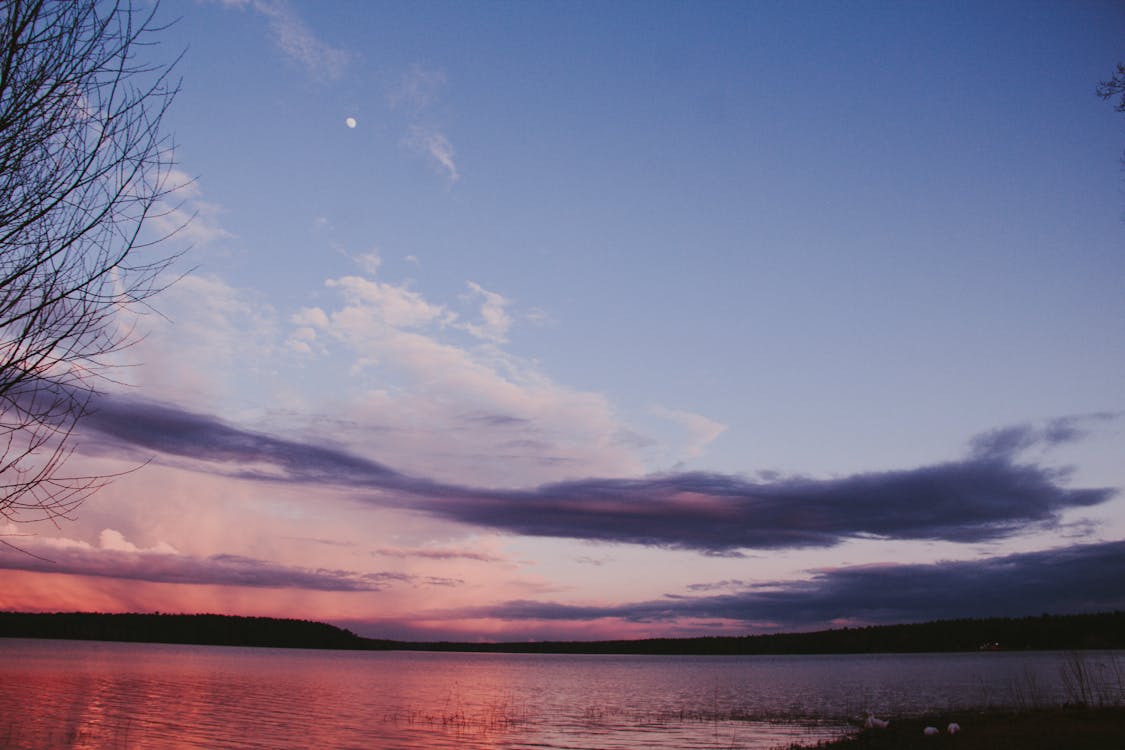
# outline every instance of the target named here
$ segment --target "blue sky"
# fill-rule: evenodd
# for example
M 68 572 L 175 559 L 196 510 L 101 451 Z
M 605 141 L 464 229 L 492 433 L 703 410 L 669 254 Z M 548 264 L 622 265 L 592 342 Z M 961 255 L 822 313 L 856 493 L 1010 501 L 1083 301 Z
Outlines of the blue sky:
M 178 31 L 190 46 L 176 132 L 209 200 L 246 209 L 223 219 L 243 241 L 232 271 L 267 294 L 310 295 L 307 270 L 346 270 L 345 252 L 379 251 L 388 278 L 413 282 L 439 300 L 451 300 L 471 278 L 511 299 L 518 312 L 542 314 L 544 324 L 515 327 L 512 344 L 562 382 L 606 393 L 633 413 L 657 404 L 747 425 L 742 440 L 720 440 L 711 454 L 716 468 L 745 471 L 747 461 L 806 471 L 812 419 L 836 450 L 858 429 L 880 442 L 889 420 L 870 418 L 870 408 L 902 413 L 911 436 L 919 416 L 946 446 L 998 423 L 1098 410 L 1120 380 L 1120 349 L 1096 343 L 1120 337 L 1122 316 L 1111 314 L 1120 276 L 1120 124 L 1091 91 L 1117 53 L 1113 6 L 900 7 L 885 5 L 617 5 L 596 9 L 543 4 L 496 6 L 335 4 L 291 11 L 347 62 L 338 78 L 285 56 L 262 13 L 187 6 Z M 444 137 L 453 149 L 458 179 L 408 145 L 415 128 Z M 313 238 L 309 223 L 324 218 L 331 229 Z M 866 454 L 859 453 L 828 469 L 845 470 Z M 254 163 L 230 177 L 223 164 Z M 342 126 L 347 115 L 360 120 L 354 132 Z M 214 107 L 229 100 L 218 127 Z M 744 440 L 761 435 L 749 457 Z
M 80 462 L 154 461 L 89 501 L 71 526 L 37 529 L 32 544 L 78 556 L 67 570 L 24 569 L 7 606 L 229 611 L 328 618 L 375 636 L 582 637 L 730 632 L 941 616 L 933 607 L 864 607 L 862 578 L 980 567 L 981 579 L 1069 554 L 1059 572 L 1113 560 L 1124 537 L 1125 353 L 1125 120 L 1093 92 L 1124 56 L 1125 12 L 1118 3 L 408 3 L 165 0 L 160 15 L 179 19 L 146 54 L 167 60 L 183 48 L 183 88 L 166 123 L 176 140 L 182 209 L 196 218 L 176 240 L 192 273 L 161 296 L 141 326 L 149 336 L 127 353 L 129 387 L 89 427 Z M 1095 580 L 1084 603 L 1056 598 L 1066 583 L 987 615 L 1125 606 Z M 138 579 L 155 561 L 190 573 Z M 784 593 L 781 606 L 760 601 L 762 589 Z M 703 591 L 737 598 L 722 608 Z M 926 502 L 950 515 L 916 513 Z

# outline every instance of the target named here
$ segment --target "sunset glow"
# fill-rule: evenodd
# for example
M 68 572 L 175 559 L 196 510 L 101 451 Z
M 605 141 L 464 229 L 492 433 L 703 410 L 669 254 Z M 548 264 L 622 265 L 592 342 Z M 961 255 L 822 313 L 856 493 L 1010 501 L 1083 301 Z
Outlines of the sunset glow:
M 193 219 L 161 247 L 182 254 L 151 310 L 123 311 L 119 326 L 136 332 L 78 431 L 68 474 L 119 476 L 58 523 L 2 520 L 0 610 L 212 613 L 320 619 L 372 637 L 418 640 L 606 639 L 753 633 L 955 618 L 1125 609 L 1125 178 L 1123 118 L 1092 92 L 1122 58 L 1125 12 L 1117 3 L 923 5 L 883 3 L 371 3 L 162 0 L 160 17 L 178 18 L 144 54 L 163 61 L 187 50 L 176 70 L 184 85 L 165 121 L 177 144 L 176 193 L 148 228 L 154 238 Z

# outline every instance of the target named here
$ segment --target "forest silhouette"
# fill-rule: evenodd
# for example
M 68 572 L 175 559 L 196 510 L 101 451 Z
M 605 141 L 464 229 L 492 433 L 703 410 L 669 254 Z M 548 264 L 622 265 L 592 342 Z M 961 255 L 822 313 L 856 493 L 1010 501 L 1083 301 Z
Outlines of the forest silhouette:
M 367 638 L 329 624 L 307 620 L 203 614 L 0 613 L 0 637 L 86 640 L 232 646 L 357 650 L 392 650 L 533 653 L 694 655 L 757 655 L 955 652 L 986 650 L 1072 650 L 1125 648 L 1125 611 L 1092 614 L 1044 615 L 1035 617 L 944 620 L 922 623 L 841 628 L 811 632 L 734 636 L 595 641 L 466 642 L 414 642 Z

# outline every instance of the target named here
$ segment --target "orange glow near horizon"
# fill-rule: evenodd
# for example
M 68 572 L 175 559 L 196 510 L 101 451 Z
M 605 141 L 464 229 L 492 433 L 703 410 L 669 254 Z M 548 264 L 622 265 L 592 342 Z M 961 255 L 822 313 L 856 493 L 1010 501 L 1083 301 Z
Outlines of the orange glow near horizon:
M 608 640 L 746 634 L 746 627 L 736 621 L 631 622 L 620 618 L 602 618 L 588 621 L 531 619 L 514 621 L 483 617 L 434 617 L 432 613 L 410 611 L 410 602 L 400 601 L 401 609 L 371 618 L 371 592 L 326 592 L 299 590 L 138 582 L 84 576 L 8 571 L 0 598 L 0 608 L 6 611 L 132 613 L 221 614 L 316 620 L 340 625 L 368 637 L 403 640 L 524 641 L 557 640 Z

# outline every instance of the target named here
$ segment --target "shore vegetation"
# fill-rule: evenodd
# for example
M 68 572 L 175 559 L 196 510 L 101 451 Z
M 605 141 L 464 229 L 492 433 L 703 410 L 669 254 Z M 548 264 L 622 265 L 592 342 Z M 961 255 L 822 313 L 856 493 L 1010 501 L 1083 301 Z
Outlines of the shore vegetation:
M 367 638 L 329 624 L 305 620 L 208 614 L 0 613 L 0 637 L 48 638 L 213 645 L 343 649 L 352 650 L 404 650 L 466 652 L 683 655 L 752 655 L 970 652 L 982 650 L 992 651 L 1125 649 L 1125 612 L 1009 618 L 960 619 L 920 623 L 833 629 L 813 632 L 717 637 L 592 641 L 458 642 L 415 642 Z
M 1106 750 L 1125 747 L 1125 705 L 1106 707 L 1072 706 L 1054 708 L 941 713 L 915 717 L 892 718 L 886 728 L 864 728 L 847 737 L 810 746 L 794 745 L 789 750 L 808 750 L 813 747 L 828 750 L 939 750 L 950 748 L 961 750 L 1060 750 Z M 948 725 L 955 722 L 961 729 L 952 735 L 948 731 Z M 937 734 L 925 734 L 926 727 L 937 728 Z

